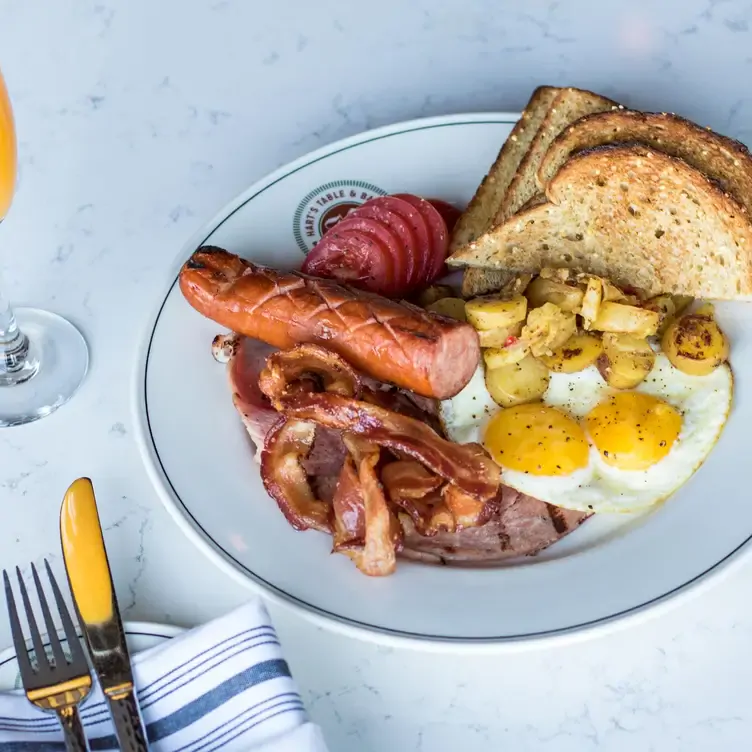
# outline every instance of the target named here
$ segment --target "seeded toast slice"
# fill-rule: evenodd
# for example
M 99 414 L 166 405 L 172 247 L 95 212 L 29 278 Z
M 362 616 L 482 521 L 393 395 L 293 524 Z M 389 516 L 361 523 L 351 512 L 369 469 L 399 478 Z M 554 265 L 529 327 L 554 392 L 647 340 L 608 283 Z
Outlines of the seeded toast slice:
M 610 278 L 615 284 L 636 288 L 648 296 L 664 292 L 714 299 L 739 299 L 752 294 L 752 227 L 742 206 L 712 180 L 680 159 L 642 145 L 618 144 L 590 149 L 571 156 L 545 188 L 548 202 L 523 211 L 488 232 L 448 259 L 449 266 L 477 266 L 519 273 L 537 273 L 544 267 L 565 267 Z
M 586 90 L 569 87 L 560 90 L 548 111 L 505 194 L 492 224 L 500 224 L 517 212 L 540 191 L 537 180 L 537 172 L 544 157 L 554 139 L 567 127 L 580 118 L 598 112 L 617 110 L 621 106 L 612 100 Z
M 526 107 L 502 147 L 496 159 L 478 188 L 466 210 L 457 222 L 453 231 L 450 246 L 450 253 L 470 242 L 488 229 L 499 208 L 503 196 L 515 176 L 518 168 L 557 94 L 560 90 L 554 87 L 540 86 L 533 93 Z
M 746 209 L 748 216 L 752 218 L 752 156 L 743 144 L 702 127 L 677 115 L 668 113 L 650 113 L 627 110 L 618 110 L 584 117 L 569 127 L 555 139 L 545 156 L 538 171 L 538 184 L 544 187 L 573 153 L 581 150 L 616 142 L 629 142 L 640 143 L 681 159 L 714 180 Z
M 473 267 L 466 267 L 463 274 L 461 293 L 463 297 L 467 299 L 501 290 L 508 287 L 518 276 L 516 273 L 502 270 Z M 538 193 L 523 206 L 521 211 L 525 210 L 546 202 L 545 194 Z
M 465 215 L 460 219 L 453 235 L 449 253 L 455 252 L 516 212 L 524 209 L 527 203 L 535 200 L 539 190 L 536 179 L 536 172 L 547 149 L 559 132 L 575 119 L 588 114 L 618 107 L 617 103 L 592 92 L 571 87 L 566 88 L 540 87 L 534 92 L 518 124 L 521 131 L 513 130 L 504 145 L 495 164 L 479 188 Z M 493 270 L 467 268 L 463 276 L 462 293 L 465 298 L 496 291 L 504 286 L 509 276 Z

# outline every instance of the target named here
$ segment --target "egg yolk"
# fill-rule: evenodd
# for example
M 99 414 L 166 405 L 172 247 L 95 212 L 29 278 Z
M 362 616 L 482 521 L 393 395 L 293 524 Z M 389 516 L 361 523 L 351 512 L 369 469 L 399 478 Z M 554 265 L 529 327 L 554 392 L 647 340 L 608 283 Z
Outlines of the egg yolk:
M 495 415 L 488 424 L 483 443 L 495 461 L 503 468 L 527 473 L 533 475 L 566 475 L 587 466 L 589 449 L 584 430 L 575 420 L 558 409 L 538 403 L 527 403 L 504 409 Z
M 679 411 L 660 399 L 650 395 L 636 392 L 626 392 L 614 395 L 597 405 L 586 417 L 586 426 L 593 443 L 606 463 L 624 470 L 642 470 L 656 463 L 666 456 L 679 435 L 683 420 Z

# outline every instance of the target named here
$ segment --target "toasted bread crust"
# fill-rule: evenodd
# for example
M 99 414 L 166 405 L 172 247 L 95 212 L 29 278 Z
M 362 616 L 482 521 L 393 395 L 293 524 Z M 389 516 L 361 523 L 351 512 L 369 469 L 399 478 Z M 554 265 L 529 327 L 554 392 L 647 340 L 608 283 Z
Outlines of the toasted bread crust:
M 520 118 L 503 145 L 496 159 L 481 183 L 466 210 L 458 221 L 454 229 L 450 244 L 450 253 L 475 239 L 487 229 L 497 212 L 504 194 L 512 181 L 525 154 L 559 89 L 547 86 L 541 86 L 536 88 Z
M 519 213 L 490 231 L 448 260 L 451 267 L 468 265 L 520 273 L 535 273 L 545 266 L 564 267 L 604 276 L 619 284 L 638 288 L 651 296 L 663 292 L 718 299 L 738 299 L 752 294 L 752 227 L 742 206 L 714 181 L 682 160 L 646 146 L 617 144 L 586 150 L 571 157 L 545 188 L 548 202 Z
M 462 297 L 467 299 L 499 291 L 516 275 L 513 273 L 498 269 L 490 269 L 469 267 L 464 270 L 461 291 Z
M 539 192 L 537 177 L 538 169 L 551 143 L 567 126 L 584 116 L 594 113 L 617 109 L 621 106 L 614 101 L 586 90 L 570 87 L 560 90 L 548 111 L 505 194 L 492 223 L 500 224 L 517 212 Z
M 674 157 L 678 157 L 716 181 L 722 189 L 732 195 L 752 218 L 752 157 L 744 144 L 701 127 L 675 114 L 639 112 L 630 110 L 616 110 L 591 115 L 581 118 L 556 137 L 542 161 L 537 176 L 539 185 L 544 187 L 573 154 L 586 149 L 617 142 L 636 142 L 659 150 Z

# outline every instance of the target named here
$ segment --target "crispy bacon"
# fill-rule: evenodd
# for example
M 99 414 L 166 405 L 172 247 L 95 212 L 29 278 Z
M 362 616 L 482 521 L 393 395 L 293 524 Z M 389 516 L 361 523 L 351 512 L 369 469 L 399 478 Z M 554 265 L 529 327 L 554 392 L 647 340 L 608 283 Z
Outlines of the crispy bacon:
M 456 530 L 460 530 L 481 525 L 490 517 L 490 504 L 486 501 L 480 501 L 467 493 L 463 493 L 457 486 L 446 484 L 443 493 L 444 502 L 454 518 L 456 525 Z
M 452 533 L 456 531 L 456 522 L 452 513 L 447 506 L 443 494 L 439 491 L 433 491 L 418 499 L 401 498 L 395 499 L 395 504 L 403 511 L 400 515 L 400 521 L 404 520 L 405 514 L 412 520 L 412 524 L 421 536 L 432 537 L 441 532 Z
M 259 378 L 259 388 L 267 397 L 273 393 L 280 400 L 302 391 L 322 391 L 348 397 L 359 397 L 361 393 L 361 380 L 355 371 L 342 358 L 320 346 L 309 344 L 301 344 L 287 350 L 274 352 L 267 358 L 266 365 Z M 322 388 L 317 389 L 317 380 Z
M 478 444 L 459 445 L 443 439 L 424 423 L 360 401 L 331 394 L 310 393 L 293 395 L 278 401 L 282 412 L 288 416 L 353 433 L 378 445 L 413 458 L 444 479 L 480 501 L 494 498 L 500 483 L 500 469 Z
M 424 535 L 435 535 L 438 531 L 453 532 L 480 525 L 489 519 L 495 508 L 494 502 L 480 501 L 469 495 L 464 493 L 457 487 L 449 483 L 444 484 L 441 478 L 433 474 L 420 464 L 413 461 L 398 461 L 386 465 L 382 472 L 382 480 L 391 501 L 399 506 L 409 514 L 419 532 Z
M 381 473 L 381 480 L 390 498 L 394 501 L 398 499 L 420 499 L 427 494 L 440 488 L 443 482 L 440 477 L 432 473 L 418 462 L 411 460 L 398 460 L 384 466 Z
M 276 502 L 291 526 L 297 530 L 315 529 L 324 532 L 332 533 L 331 516 L 331 505 L 317 499 L 313 492 L 302 462 L 308 454 L 313 444 L 316 427 L 314 423 L 295 419 L 282 420 L 269 432 L 261 456 L 261 475 L 266 490 Z
M 419 401 L 411 399 L 403 390 L 384 388 L 372 388 L 364 384 L 362 395 L 362 400 L 380 407 L 421 421 L 427 424 L 440 435 L 443 435 L 443 430 L 436 410 L 432 408 L 431 402 L 436 402 L 423 397 Z
M 352 457 L 348 454 L 342 468 L 332 502 L 334 520 L 333 551 L 340 552 L 351 549 L 361 549 L 365 542 L 365 504 L 357 470 Z
M 380 477 L 390 501 L 410 516 L 415 526 L 423 535 L 432 536 L 441 531 L 453 532 L 455 528 L 454 517 L 444 502 L 441 490 L 444 480 L 432 473 L 418 462 L 411 460 L 400 460 L 384 465 Z
M 340 479 L 343 489 L 338 488 L 335 500 L 335 550 L 347 555 L 361 571 L 370 576 L 384 576 L 393 573 L 396 567 L 396 554 L 402 544 L 402 528 L 388 505 L 376 472 L 381 452 L 377 446 L 353 437 L 345 436 L 345 442 L 350 452 Z
M 403 547 L 403 525 L 425 537 L 458 533 L 463 529 L 483 525 L 499 507 L 500 470 L 479 444 L 458 445 L 442 438 L 426 421 L 392 409 L 406 398 L 365 383 L 342 358 L 317 345 L 308 344 L 269 354 L 258 382 L 260 394 L 285 419 L 270 432 L 262 457 L 262 475 L 266 487 L 290 523 L 298 530 L 312 528 L 333 534 L 333 551 L 347 555 L 363 573 L 377 577 L 394 572 L 397 552 Z M 313 462 L 312 442 L 326 435 L 335 437 L 345 455 L 339 466 L 337 484 L 330 504 L 314 494 L 309 476 L 317 477 L 318 461 Z M 413 404 L 406 412 L 418 411 Z
M 357 398 L 360 385 L 354 372 L 341 357 L 317 345 L 308 344 L 270 355 L 259 380 L 259 388 L 268 397 L 275 408 L 286 415 L 350 433 L 393 451 L 416 459 L 433 472 L 480 502 L 494 497 L 500 484 L 500 469 L 478 444 L 459 445 L 443 439 L 426 423 L 344 394 L 349 390 Z M 324 381 L 324 392 L 301 390 L 299 378 L 312 373 Z M 338 389 L 337 394 L 330 390 L 334 387 Z M 305 386 L 310 389 L 310 381 Z

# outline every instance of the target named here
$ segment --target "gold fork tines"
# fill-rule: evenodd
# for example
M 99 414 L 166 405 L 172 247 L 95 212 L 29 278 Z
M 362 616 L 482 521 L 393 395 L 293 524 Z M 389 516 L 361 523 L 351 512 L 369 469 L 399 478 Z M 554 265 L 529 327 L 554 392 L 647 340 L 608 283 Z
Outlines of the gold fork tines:
M 42 710 L 56 713 L 64 731 L 66 748 L 72 752 L 85 752 L 88 748 L 78 712 L 78 705 L 89 693 L 92 687 L 92 677 L 80 641 L 61 593 L 47 561 L 45 566 L 69 650 L 69 658 L 63 651 L 36 567 L 32 564 L 31 569 L 48 637 L 52 656 L 48 658 L 20 569 L 16 568 L 17 578 L 36 661 L 36 666 L 31 661 L 18 614 L 9 576 L 5 570 L 3 575 L 11 629 L 22 681 L 28 700 Z

